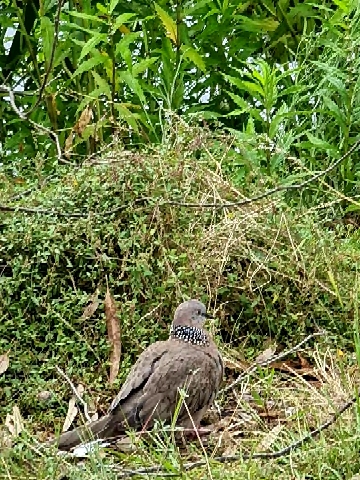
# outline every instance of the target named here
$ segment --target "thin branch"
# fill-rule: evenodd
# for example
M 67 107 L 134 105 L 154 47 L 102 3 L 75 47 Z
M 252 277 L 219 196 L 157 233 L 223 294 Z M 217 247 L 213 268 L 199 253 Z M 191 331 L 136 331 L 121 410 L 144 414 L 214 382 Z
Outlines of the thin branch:
M 173 200 L 165 200 L 158 203 L 158 207 L 169 205 L 191 208 L 222 208 L 239 207 L 253 203 L 279 192 L 283 191 L 300 189 L 328 173 L 332 170 L 353 153 L 360 145 L 360 138 L 354 144 L 344 155 L 334 162 L 326 169 L 318 173 L 300 184 L 293 184 L 281 186 L 271 189 L 264 193 L 238 202 L 226 203 L 192 203 L 180 202 Z M 63 217 L 84 218 L 90 215 L 110 215 L 121 211 L 131 207 L 135 203 L 141 203 L 145 201 L 152 200 L 151 197 L 144 197 L 120 206 L 105 212 L 94 212 L 90 211 L 81 213 L 69 213 L 53 210 L 25 208 L 26 207 L 13 207 L 5 205 L 0 205 L 0 211 L 18 211 L 31 214 L 58 215 Z M 61 158 L 61 151 L 58 138 L 56 134 L 50 130 L 37 124 L 29 119 L 29 121 L 39 129 L 44 131 L 55 138 L 56 143 L 58 150 L 58 157 L 59 161 L 72 165 L 72 163 Z M 14 102 L 14 93 L 7 87 L 0 84 L 0 91 L 3 89 L 9 93 L 11 105 L 21 118 L 27 120 L 26 116 L 18 110 Z
M 57 134 L 51 130 L 39 124 L 28 118 L 26 114 L 20 111 L 15 102 L 15 98 L 13 90 L 5 85 L 0 85 L 0 91 L 6 92 L 9 96 L 9 101 L 12 108 L 15 112 L 22 120 L 27 121 L 37 130 L 48 135 L 54 142 L 56 146 L 57 152 L 57 158 L 59 162 L 64 164 L 73 165 L 72 163 L 64 159 L 62 155 L 59 139 Z
M 127 209 L 136 204 L 138 204 L 151 199 L 147 197 L 136 199 L 134 201 L 127 204 L 122 205 L 111 210 L 105 211 L 104 212 L 100 211 L 89 211 L 85 213 L 69 213 L 58 210 L 44 209 L 38 209 L 23 207 L 14 207 L 0 204 L 0 211 L 21 212 L 25 213 L 34 214 L 50 215 L 71 218 L 86 218 L 89 216 L 108 216 L 119 212 Z
M 234 382 L 227 386 L 219 392 L 221 394 L 233 389 L 237 385 L 243 381 L 245 377 L 256 371 L 259 366 L 263 367 L 271 365 L 271 363 L 281 360 L 286 357 L 295 352 L 299 351 L 302 346 L 310 340 L 315 337 L 325 335 L 325 331 L 320 331 L 309 335 L 300 342 L 288 350 L 282 352 L 277 355 L 273 355 L 269 358 L 261 362 L 257 362 L 253 364 L 247 369 L 242 373 L 239 376 Z
M 253 203 L 273 195 L 282 191 L 294 190 L 298 190 L 313 182 L 319 178 L 329 173 L 352 154 L 360 145 L 360 138 L 353 145 L 345 154 L 335 161 L 327 168 L 319 172 L 313 176 L 299 184 L 281 185 L 256 196 L 236 202 L 222 203 L 206 203 L 202 204 L 196 203 L 191 203 L 172 201 L 167 201 L 162 204 L 182 206 L 189 208 L 226 208 L 243 206 L 248 204 Z
M 88 408 L 87 404 L 84 400 L 79 394 L 76 388 L 70 379 L 62 369 L 61 369 L 56 365 L 55 367 L 59 374 L 67 381 L 73 392 L 77 400 L 80 402 L 84 409 L 84 415 L 88 423 L 92 421 L 88 412 Z
M 47 70 L 46 70 L 42 84 L 41 84 L 37 100 L 33 106 L 26 114 L 27 117 L 35 110 L 41 101 L 43 93 L 47 83 L 49 76 L 50 72 L 52 69 L 56 48 L 58 40 L 59 31 L 60 17 L 61 9 L 65 0 L 59 0 L 56 13 L 54 25 L 54 36 L 50 58 Z

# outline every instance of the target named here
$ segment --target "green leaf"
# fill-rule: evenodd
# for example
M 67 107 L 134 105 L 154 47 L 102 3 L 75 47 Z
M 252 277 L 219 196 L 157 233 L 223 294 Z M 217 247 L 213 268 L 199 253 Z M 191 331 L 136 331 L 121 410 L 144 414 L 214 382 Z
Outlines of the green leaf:
M 45 61 L 48 67 L 50 63 L 51 55 L 54 39 L 55 32 L 53 24 L 49 18 L 43 15 L 40 19 L 42 41 L 43 45 L 43 49 Z
M 158 57 L 153 57 L 151 58 L 142 60 L 136 64 L 132 66 L 132 73 L 135 77 L 136 76 L 144 72 L 145 71 L 155 63 L 158 59 Z
M 103 78 L 94 70 L 92 70 L 92 74 L 96 83 L 98 86 L 101 92 L 106 95 L 108 99 L 111 99 L 111 89 L 109 85 L 104 78 Z
M 102 23 L 107 23 L 105 19 L 100 18 L 97 16 L 75 11 L 68 11 L 69 15 L 79 18 L 83 19 L 90 20 Z
M 114 106 L 121 116 L 134 130 L 137 134 L 139 132 L 138 123 L 137 123 L 135 115 L 131 112 L 130 111 L 125 104 L 117 103 L 115 103 Z
M 359 211 L 360 209 L 360 204 L 356 203 L 358 204 L 353 203 L 352 204 L 348 206 L 345 210 L 346 213 L 354 212 L 355 211 Z M 352 199 L 351 201 L 353 201 Z
M 200 54 L 193 48 L 189 46 L 181 45 L 180 49 L 183 53 L 185 57 L 192 61 L 201 71 L 205 73 L 206 71 L 206 66 L 204 61 Z
M 96 7 L 102 15 L 103 14 L 107 16 L 108 15 L 108 11 L 105 6 L 99 3 L 98 4 L 97 2 Z
M 248 103 L 248 102 L 238 95 L 231 93 L 233 92 L 226 91 L 226 92 L 232 99 L 241 110 L 237 110 L 237 112 L 241 112 L 242 113 L 249 110 L 251 107 Z
M 114 10 L 117 6 L 120 0 L 111 0 L 110 2 L 109 11 L 110 16 Z
M 339 125 L 340 125 L 344 133 L 347 130 L 346 119 L 344 112 L 340 110 L 339 106 L 330 98 L 324 94 L 323 98 L 323 102 L 324 104 L 337 121 Z
M 122 71 L 119 76 L 122 81 L 126 83 L 129 87 L 139 98 L 141 102 L 145 103 L 146 101 L 145 96 L 138 80 L 132 75 L 130 71 Z
M 120 26 L 126 23 L 130 20 L 136 15 L 132 13 L 123 13 L 117 17 L 113 27 L 113 31 L 117 30 Z
M 79 62 L 89 53 L 96 47 L 98 43 L 102 42 L 106 42 L 107 38 L 106 34 L 99 33 L 95 33 L 85 44 L 83 47 L 79 57 Z
M 172 40 L 174 44 L 177 44 L 177 27 L 175 22 L 169 15 L 166 11 L 161 8 L 158 4 L 154 3 L 155 9 L 157 14 L 164 26 L 168 36 Z
M 306 132 L 306 134 L 311 145 L 323 150 L 334 150 L 334 148 L 332 145 L 325 141 L 316 137 L 309 132 Z
M 240 80 L 239 78 L 234 77 L 224 74 L 222 74 L 225 79 L 235 86 L 242 90 L 244 90 L 248 92 L 253 96 L 258 99 L 263 99 L 264 97 L 264 91 L 262 87 L 256 83 L 247 81 Z
M 279 22 L 273 18 L 270 17 L 262 19 L 257 19 L 255 20 L 241 15 L 233 17 L 239 21 L 240 27 L 242 30 L 258 34 L 262 32 L 274 32 L 279 26 Z
M 82 62 L 76 70 L 73 75 L 73 78 L 80 74 L 84 72 L 87 72 L 98 65 L 104 63 L 107 61 L 107 57 L 98 53 L 91 58 Z
M 274 117 L 272 118 L 269 129 L 269 135 L 270 139 L 273 139 L 276 135 L 278 131 L 280 123 L 285 119 L 288 112 L 288 108 L 286 104 L 284 103 L 280 108 Z
M 139 38 L 140 34 L 140 32 L 135 32 L 128 34 L 124 35 L 124 36 L 118 43 L 115 50 L 115 55 L 118 57 L 119 53 L 126 63 L 128 68 L 131 69 L 132 67 L 132 56 L 131 52 L 129 48 L 130 44 L 134 42 Z

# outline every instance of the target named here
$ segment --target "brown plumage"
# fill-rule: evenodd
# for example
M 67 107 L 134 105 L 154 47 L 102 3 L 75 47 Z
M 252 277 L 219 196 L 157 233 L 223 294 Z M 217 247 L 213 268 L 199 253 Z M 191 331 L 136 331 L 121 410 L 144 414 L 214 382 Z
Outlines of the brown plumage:
M 170 423 L 180 398 L 178 389 L 184 389 L 187 394 L 185 401 L 195 425 L 199 425 L 201 419 L 216 397 L 223 374 L 223 364 L 220 353 L 207 331 L 202 328 L 206 315 L 206 307 L 198 300 L 190 300 L 183 303 L 176 309 L 168 340 L 156 342 L 148 347 L 138 358 L 119 393 L 113 401 L 106 415 L 100 419 L 87 425 L 61 435 L 58 440 L 58 447 L 63 450 L 68 450 L 85 441 L 95 438 L 107 439 L 123 433 L 129 429 L 139 430 L 144 428 L 148 429 L 153 426 L 155 418 Z M 178 413 L 177 425 L 192 429 L 192 422 L 184 404 Z

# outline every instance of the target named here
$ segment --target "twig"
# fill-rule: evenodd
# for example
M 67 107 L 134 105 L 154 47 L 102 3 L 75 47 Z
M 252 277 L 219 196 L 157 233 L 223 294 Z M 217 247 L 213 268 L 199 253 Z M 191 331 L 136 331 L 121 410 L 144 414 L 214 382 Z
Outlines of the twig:
M 272 363 L 280 360 L 286 357 L 291 354 L 296 352 L 306 343 L 313 338 L 319 336 L 326 334 L 323 330 L 309 335 L 296 345 L 288 350 L 284 351 L 277 355 L 273 355 L 269 358 L 261 362 L 252 364 L 251 366 L 242 373 L 239 376 L 235 381 L 220 391 L 220 393 L 225 393 L 243 381 L 245 377 L 256 371 L 259 366 L 268 366 Z
M 78 401 L 81 403 L 84 409 L 84 415 L 87 421 L 90 422 L 92 421 L 88 412 L 88 408 L 87 404 L 84 400 L 79 394 L 76 388 L 70 379 L 62 369 L 61 369 L 56 365 L 55 367 L 60 375 L 67 381 L 73 392 Z
M 0 204 L 0 211 L 20 212 L 32 214 L 52 215 L 57 216 L 71 218 L 85 218 L 89 216 L 106 216 L 114 214 L 127 209 L 136 204 L 144 202 L 151 199 L 148 197 L 145 197 L 137 199 L 133 201 L 110 210 L 102 212 L 103 211 L 90 211 L 82 213 L 70 213 L 57 210 L 53 209 L 39 209 L 23 207 L 14 207 Z
M 20 111 L 18 107 L 16 106 L 14 92 L 10 88 L 5 85 L 0 85 L 0 91 L 5 91 L 9 96 L 9 101 L 11 106 L 17 115 L 23 120 L 27 121 L 36 129 L 48 135 L 55 143 L 57 151 L 57 156 L 59 163 L 63 163 L 73 165 L 72 163 L 66 160 L 62 156 L 62 154 L 59 139 L 57 134 L 51 130 L 39 124 L 28 118 L 26 114 Z
M 332 163 L 329 167 L 323 170 L 306 180 L 298 184 L 282 185 L 276 187 L 254 197 L 236 202 L 224 203 L 206 203 L 202 204 L 171 201 L 164 202 L 164 204 L 182 206 L 190 208 L 226 208 L 243 206 L 263 199 L 282 191 L 295 190 L 300 189 L 321 177 L 324 176 L 335 168 L 352 154 L 360 145 L 360 139 L 358 139 L 348 151 L 337 160 Z
M 41 101 L 43 93 L 47 83 L 51 69 L 52 69 L 55 53 L 56 47 L 57 45 L 59 32 L 60 16 L 62 5 L 63 7 L 64 0 L 59 0 L 55 17 L 54 26 L 54 36 L 51 53 L 48 66 L 44 76 L 43 81 L 40 87 L 38 97 L 34 105 L 26 114 L 27 117 L 35 110 Z

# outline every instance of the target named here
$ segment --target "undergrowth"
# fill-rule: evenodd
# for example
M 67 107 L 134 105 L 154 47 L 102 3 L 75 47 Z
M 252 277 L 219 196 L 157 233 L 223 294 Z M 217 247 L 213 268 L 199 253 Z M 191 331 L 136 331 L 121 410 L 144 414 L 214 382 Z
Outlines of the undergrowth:
M 281 195 L 239 208 L 202 208 L 201 203 L 241 201 L 245 194 L 230 181 L 216 160 L 220 154 L 225 165 L 228 147 L 209 142 L 207 159 L 180 148 L 161 149 L 131 155 L 119 148 L 103 158 L 103 164 L 87 164 L 77 170 L 51 178 L 41 189 L 35 189 L 20 202 L 24 208 L 56 209 L 64 214 L 85 213 L 80 219 L 58 214 L 2 213 L 0 236 L 0 299 L 0 353 L 9 351 L 10 367 L 0 378 L 1 399 L 0 412 L 4 417 L 16 403 L 25 419 L 28 432 L 44 441 L 61 428 L 66 412 L 70 389 L 56 374 L 55 364 L 64 369 L 74 383 L 83 383 L 86 388 L 86 399 L 91 398 L 97 411 L 104 412 L 138 355 L 150 342 L 167 337 L 170 319 L 176 305 L 185 298 L 201 298 L 214 311 L 217 321 L 210 327 L 222 349 L 235 361 L 254 358 L 270 342 L 276 341 L 280 347 L 293 344 L 307 334 L 324 328 L 327 333 L 319 343 L 334 356 L 339 349 L 353 351 L 353 321 L 359 293 L 355 287 L 359 263 L 358 232 L 346 225 L 327 226 L 315 210 L 289 209 Z M 121 372 L 111 388 L 107 379 L 109 350 L 102 302 L 107 283 L 116 300 L 122 333 Z M 284 473 L 281 461 L 274 466 L 272 461 L 261 467 L 255 462 L 246 462 L 249 478 L 267 477 L 267 470 L 280 477 Z M 57 467 L 54 461 L 40 457 L 45 479 Z M 248 187 L 246 195 L 259 193 L 268 182 L 259 175 L 259 181 Z M 328 472 L 332 469 L 332 449 L 337 460 L 339 455 L 336 440 L 327 454 Z M 18 453 L 14 450 L 5 464 L 16 471 Z M 89 318 L 85 313 L 85 307 L 97 300 L 100 305 Z M 348 443 L 355 434 L 352 427 L 340 432 Z M 295 460 L 305 464 L 313 448 L 320 449 L 320 443 Z M 70 478 L 94 478 L 71 468 Z M 224 467 L 231 476 L 232 466 L 214 468 L 214 478 L 221 475 Z M 199 203 L 198 208 L 187 208 L 175 202 Z M 52 392 L 46 403 L 39 399 L 42 391 Z M 355 459 L 355 446 L 346 454 Z M 348 365 L 356 364 L 356 360 L 349 355 Z M 183 478 L 198 478 L 194 472 Z M 299 425 L 299 435 L 307 425 Z M 291 474 L 287 463 L 286 476 Z

